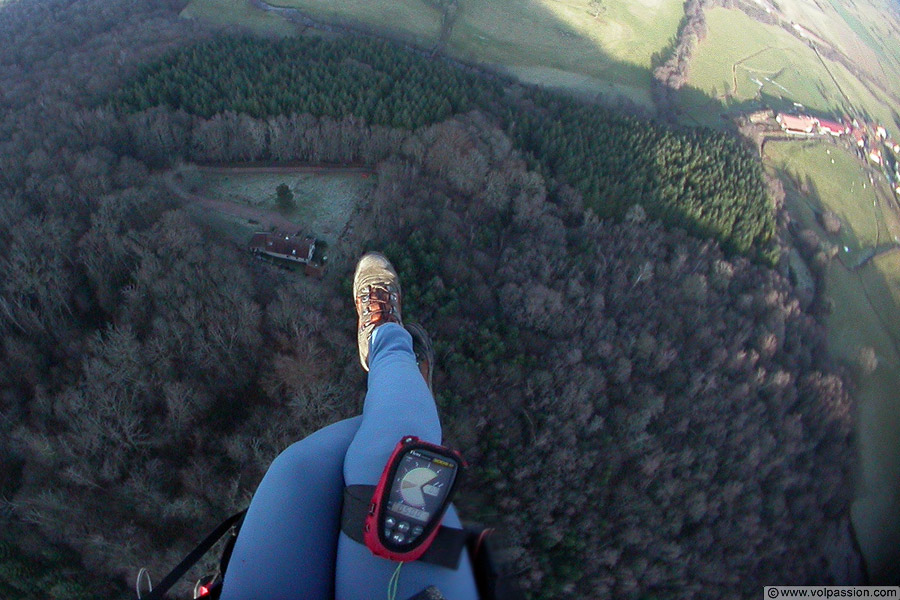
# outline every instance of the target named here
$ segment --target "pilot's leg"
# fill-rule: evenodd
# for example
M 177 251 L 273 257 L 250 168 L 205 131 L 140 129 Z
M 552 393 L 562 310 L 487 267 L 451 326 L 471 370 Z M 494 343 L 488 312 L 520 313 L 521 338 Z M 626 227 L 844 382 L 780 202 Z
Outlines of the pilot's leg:
M 387 322 L 374 330 L 370 343 L 368 387 L 361 424 L 346 454 L 344 465 L 344 478 L 347 485 L 361 484 L 376 485 L 397 442 L 405 435 L 413 435 L 433 444 L 441 444 L 441 428 L 434 399 L 417 366 L 410 335 L 401 325 Z M 336 600 L 370 599 L 386 594 L 389 581 L 398 563 L 374 556 L 367 548 L 341 533 L 338 548 L 336 579 Z M 478 597 L 469 557 L 464 550 L 458 569 L 454 570 L 419 562 L 404 564 L 400 572 L 398 600 L 409 598 L 432 584 L 449 600 L 470 600 Z M 461 528 L 457 514 L 450 508 L 444 518 L 444 526 Z
M 335 560 L 342 502 L 344 456 L 362 420 L 359 416 L 326 427 L 287 448 L 272 463 L 254 495 L 234 547 L 222 590 L 221 600 L 297 599 L 331 600 L 335 597 L 334 584 Z

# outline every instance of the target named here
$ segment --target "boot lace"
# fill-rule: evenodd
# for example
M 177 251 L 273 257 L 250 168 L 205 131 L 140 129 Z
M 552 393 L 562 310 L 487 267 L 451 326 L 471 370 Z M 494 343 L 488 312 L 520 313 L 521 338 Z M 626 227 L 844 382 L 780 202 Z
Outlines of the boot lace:
M 396 308 L 399 301 L 399 294 L 395 291 L 391 291 L 385 284 L 370 284 L 357 300 L 361 306 L 361 326 L 376 325 L 385 322 L 392 322 L 399 323 L 399 319 L 396 314 Z

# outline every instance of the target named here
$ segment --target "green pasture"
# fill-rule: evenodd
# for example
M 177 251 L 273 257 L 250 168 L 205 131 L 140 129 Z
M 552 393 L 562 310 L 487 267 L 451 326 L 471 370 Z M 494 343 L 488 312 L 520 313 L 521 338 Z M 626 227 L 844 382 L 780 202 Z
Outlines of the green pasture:
M 654 53 L 662 52 L 675 35 L 683 14 L 682 3 L 671 0 L 651 0 L 643 2 L 605 1 L 606 10 L 597 17 L 591 14 L 588 0 L 496 0 L 489 2 L 462 0 L 461 9 L 448 43 L 448 51 L 462 59 L 500 66 L 526 82 L 573 91 L 582 96 L 624 96 L 642 105 L 652 106 L 649 95 L 651 59 Z
M 900 12 L 896 13 L 894 17 L 889 19 L 884 18 L 885 9 L 883 5 L 876 6 L 864 3 L 859 3 L 855 6 L 860 12 L 860 19 L 870 27 L 872 37 L 880 48 L 885 61 L 878 65 L 894 90 L 900 89 Z
M 313 17 L 335 23 L 348 23 L 372 27 L 377 30 L 411 39 L 422 45 L 434 44 L 439 38 L 441 26 L 441 11 L 423 0 L 269 0 L 270 5 L 298 9 Z
M 862 270 L 861 274 L 866 288 L 875 291 L 874 298 L 891 298 L 893 305 L 900 306 L 900 251 L 894 253 L 882 255 L 874 259 L 872 263 L 873 268 Z M 894 339 L 900 342 L 900 318 L 887 318 L 883 320 L 887 329 Z
M 240 24 L 258 33 L 282 35 L 293 35 L 296 31 L 296 27 L 292 24 L 279 16 L 258 10 L 249 4 L 248 0 L 191 0 L 181 13 L 182 17 L 202 20 L 218 24 Z
M 463 57 L 478 61 L 511 65 L 534 65 L 565 69 L 573 72 L 602 77 L 617 62 L 650 70 L 652 54 L 662 51 L 675 35 L 683 14 L 682 3 L 671 0 L 647 0 L 643 2 L 607 1 L 602 4 L 607 8 L 597 16 L 593 16 L 588 0 L 494 0 L 490 2 L 463 0 L 450 41 L 450 48 Z
M 857 401 L 857 448 L 860 458 L 856 475 L 855 498 L 851 512 L 858 539 L 873 576 L 878 577 L 896 567 L 885 563 L 885 558 L 895 555 L 896 540 L 900 538 L 900 522 L 895 518 L 900 512 L 900 449 L 897 438 L 900 427 L 900 356 L 897 352 L 897 338 L 892 336 L 886 324 L 897 317 L 898 305 L 887 296 L 871 286 L 870 279 L 881 279 L 882 272 L 870 264 L 854 274 L 835 263 L 828 271 L 826 293 L 834 300 L 835 308 L 827 323 L 829 353 L 841 360 L 852 362 L 858 349 L 864 345 L 874 349 L 879 362 L 875 373 L 861 380 L 854 395 Z
M 829 0 L 830 5 L 846 24 L 856 35 L 861 41 L 878 54 L 881 59 L 886 59 L 888 58 L 884 48 L 880 42 L 873 37 L 869 29 L 863 25 L 857 17 L 844 8 L 841 3 L 836 0 Z
M 681 93 L 682 108 L 690 115 L 702 117 L 710 112 L 709 102 L 704 96 L 729 97 L 723 101 L 725 108 L 756 109 L 764 104 L 776 108 L 790 107 L 793 102 L 801 103 L 814 113 L 826 115 L 842 115 L 852 107 L 864 110 L 882 123 L 892 124 L 892 106 L 888 101 L 872 92 L 841 64 L 828 61 L 823 63 L 812 48 L 781 28 L 760 23 L 738 10 L 715 8 L 707 11 L 708 36 L 699 46 L 691 62 L 688 85 L 701 93 Z
M 890 9 L 886 0 L 857 0 L 851 3 L 829 0 L 827 4 L 822 4 L 815 10 L 807 10 L 796 19 L 808 25 L 813 32 L 828 40 L 850 58 L 855 63 L 889 88 L 896 90 L 900 85 L 900 15 Z
M 896 515 L 900 502 L 900 447 L 897 443 L 897 434 L 900 430 L 900 272 L 900 253 L 884 255 L 856 270 L 846 269 L 866 250 L 889 241 L 900 232 L 900 220 L 882 196 L 876 196 L 867 175 L 853 155 L 827 142 L 771 142 L 766 145 L 767 166 L 782 174 L 787 194 L 786 205 L 793 218 L 814 231 L 823 239 L 840 246 L 841 260 L 832 262 L 826 274 L 825 293 L 834 301 L 834 309 L 827 319 L 828 346 L 833 357 L 849 365 L 854 365 L 860 348 L 866 346 L 874 349 L 880 363 L 873 374 L 860 378 L 857 394 L 860 463 L 853 517 L 863 552 L 876 573 L 888 568 L 882 557 L 890 556 L 895 542 L 900 536 L 900 523 L 886 515 Z M 816 214 L 824 209 L 833 210 L 842 220 L 842 231 L 837 237 L 829 236 L 819 225 Z
M 840 246 L 844 262 L 851 265 L 860 252 L 888 242 L 892 239 L 890 226 L 896 220 L 879 199 L 867 173 L 862 169 L 856 156 L 839 145 L 824 141 L 769 142 L 766 146 L 766 155 L 771 164 L 808 188 L 808 194 L 798 193 L 788 198 L 789 208 L 800 216 L 804 223 L 814 220 L 816 213 L 826 208 L 836 213 L 842 222 L 841 233 L 831 237 L 819 228 L 822 238 Z M 849 254 L 843 251 L 844 246 L 850 248 Z
M 895 116 L 900 107 L 892 103 L 884 96 L 876 91 L 872 91 L 844 67 L 835 63 L 829 63 L 829 68 L 844 92 L 849 97 L 852 104 L 857 110 L 861 110 L 877 122 L 887 126 L 895 137 L 898 132 L 898 125 L 895 120 Z
M 764 84 L 761 91 L 765 96 L 799 102 L 812 109 L 824 112 L 842 112 L 841 97 L 830 77 L 813 50 L 782 29 L 759 23 L 740 11 L 721 8 L 715 8 L 707 12 L 708 36 L 699 46 L 691 62 L 689 84 L 713 96 L 731 95 L 730 103 L 753 101 L 761 89 L 754 79 Z
M 900 14 L 889 5 L 892 0 L 856 0 L 849 2 L 842 0 L 811 1 L 805 0 L 788 0 L 777 3 L 784 20 L 798 23 L 818 38 L 825 40 L 846 56 L 855 65 L 876 79 L 884 89 L 900 90 Z M 883 95 L 875 90 L 875 96 Z
M 287 175 L 265 174 L 221 174 L 200 172 L 196 194 L 213 199 L 248 205 L 268 211 L 277 212 L 306 232 L 333 245 L 337 240 L 350 218 L 358 202 L 365 197 L 374 185 L 374 179 L 357 174 L 301 173 Z M 296 209 L 285 212 L 281 211 L 277 204 L 276 188 L 282 183 L 287 184 L 293 192 Z

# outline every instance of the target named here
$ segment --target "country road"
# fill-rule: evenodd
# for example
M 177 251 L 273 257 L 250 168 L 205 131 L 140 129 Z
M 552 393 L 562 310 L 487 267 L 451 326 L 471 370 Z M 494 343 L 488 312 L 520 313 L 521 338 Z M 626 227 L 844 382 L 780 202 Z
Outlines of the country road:
M 239 165 L 222 164 L 218 165 L 194 165 L 199 172 L 221 175 L 250 174 L 272 174 L 281 175 L 304 174 L 356 174 L 366 176 L 374 175 L 376 171 L 372 168 L 364 166 L 316 165 L 301 164 L 271 165 L 253 165 L 247 166 L 247 162 Z

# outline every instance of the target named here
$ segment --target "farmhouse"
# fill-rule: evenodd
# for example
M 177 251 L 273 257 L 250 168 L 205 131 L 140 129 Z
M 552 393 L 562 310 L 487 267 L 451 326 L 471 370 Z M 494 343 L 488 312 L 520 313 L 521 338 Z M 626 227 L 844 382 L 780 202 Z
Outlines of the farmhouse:
M 261 254 L 276 258 L 308 265 L 312 260 L 315 250 L 316 241 L 313 237 L 303 236 L 298 233 L 292 236 L 287 234 L 275 232 L 271 233 L 261 232 L 254 234 L 249 245 L 249 250 L 255 254 Z
M 818 120 L 812 117 L 804 115 L 796 116 L 784 114 L 779 114 L 775 119 L 786 133 L 794 135 L 813 135 L 817 125 Z

